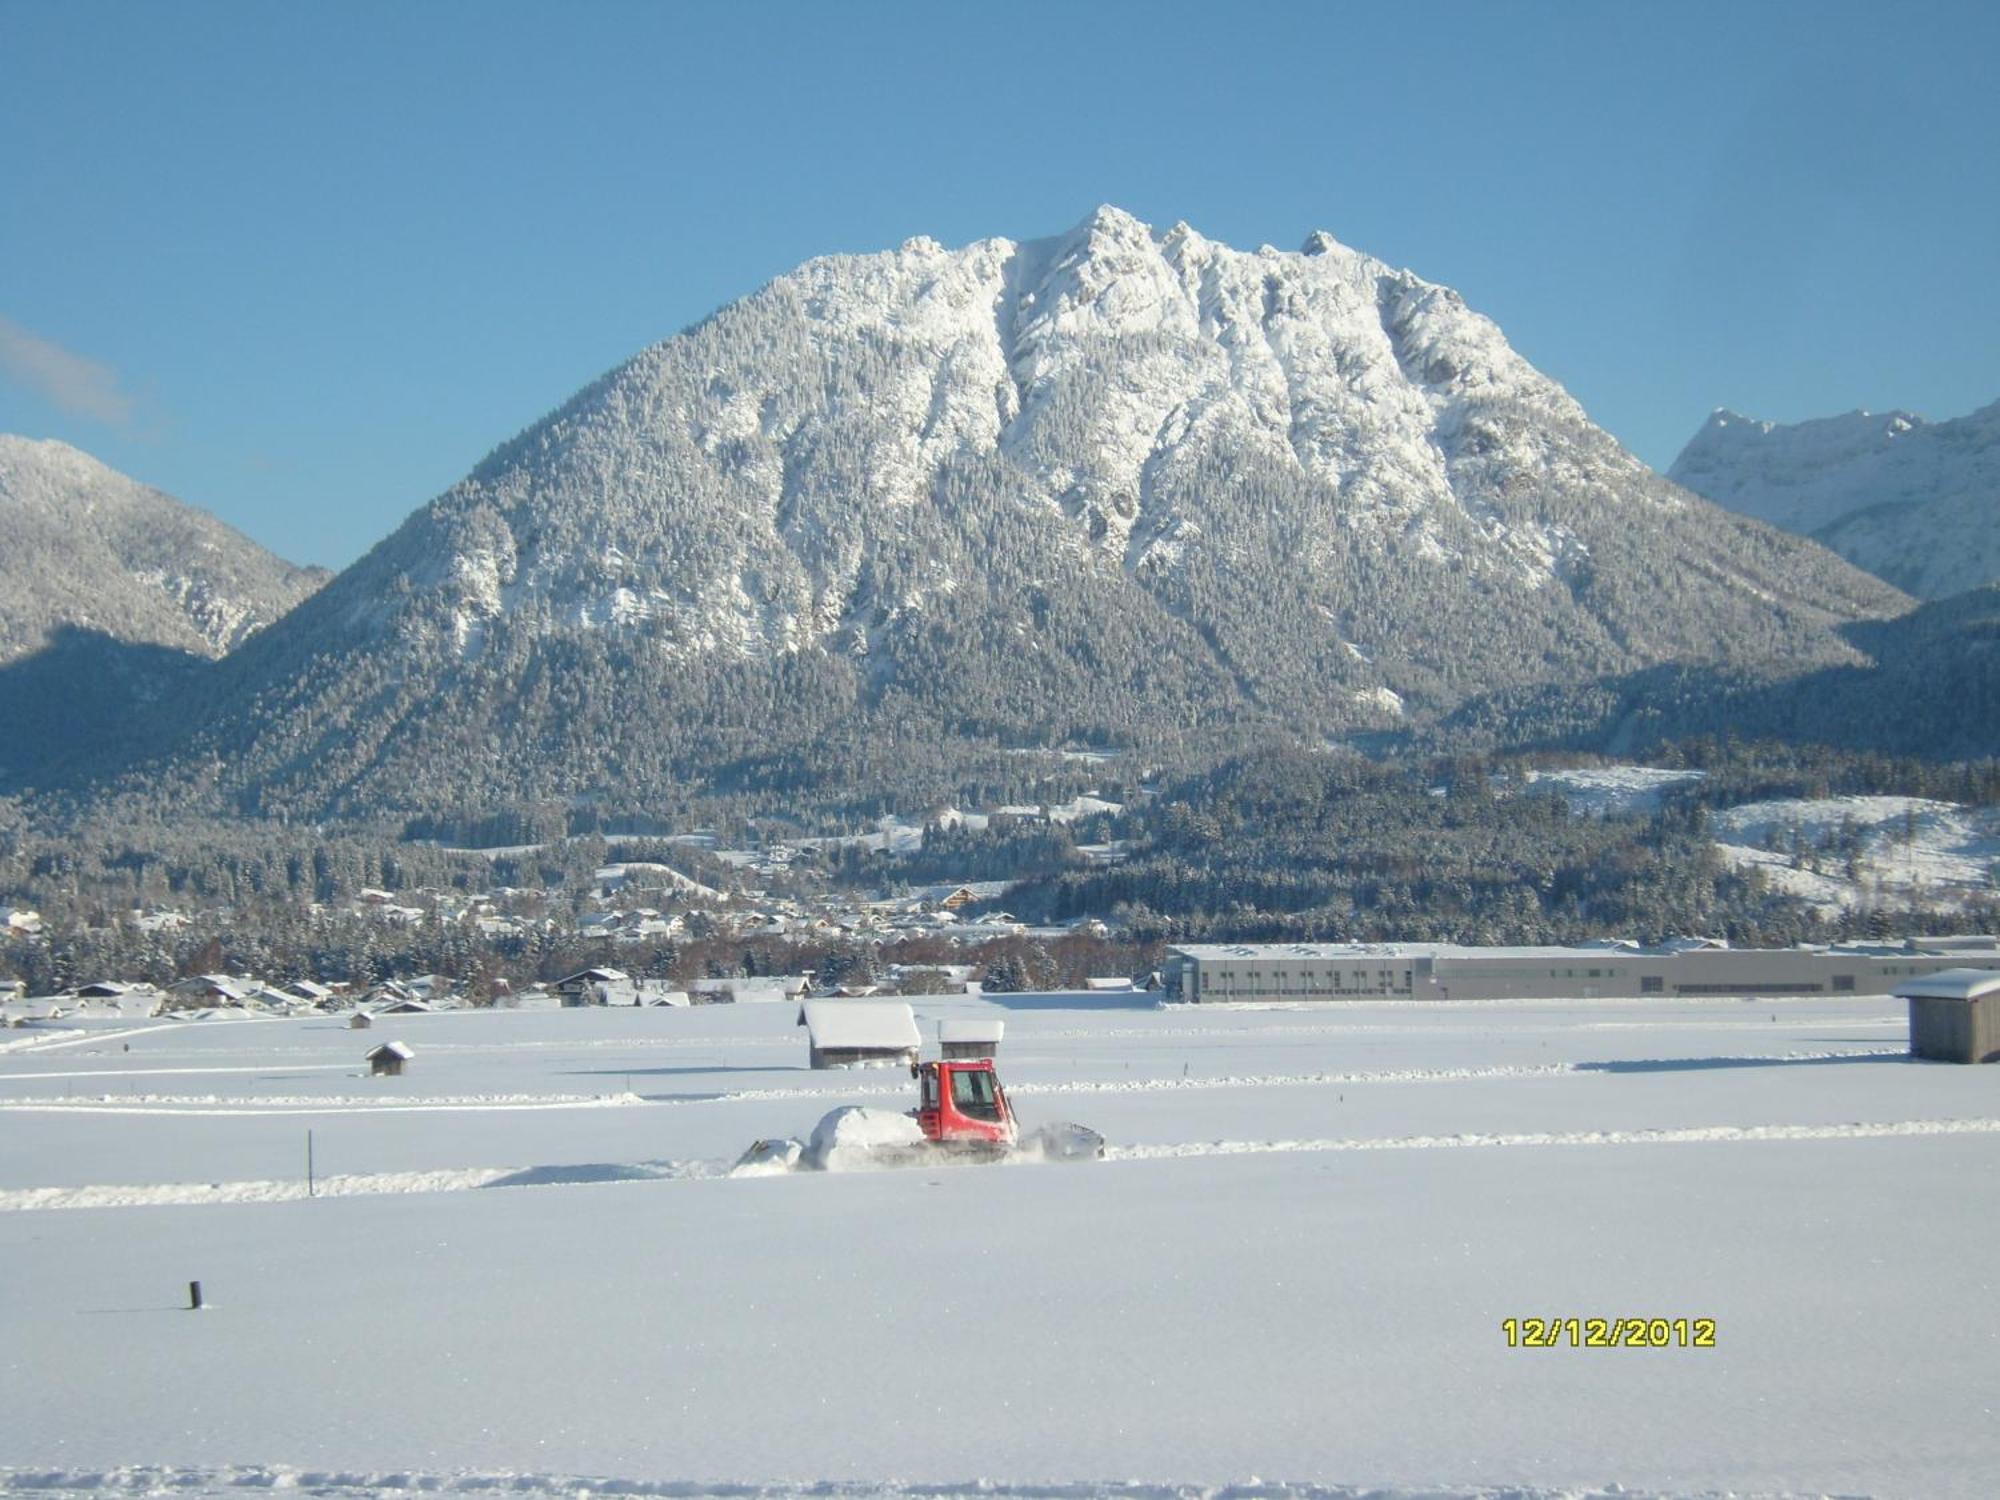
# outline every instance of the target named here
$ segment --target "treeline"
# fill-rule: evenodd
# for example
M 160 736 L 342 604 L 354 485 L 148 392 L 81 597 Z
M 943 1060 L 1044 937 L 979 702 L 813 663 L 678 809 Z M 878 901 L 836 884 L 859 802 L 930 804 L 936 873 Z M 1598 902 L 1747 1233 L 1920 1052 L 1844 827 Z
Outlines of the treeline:
M 1716 934 L 1741 945 L 1778 945 L 1858 936 L 1996 927 L 2000 910 L 1991 899 L 1960 912 L 1873 910 L 1830 916 L 1722 861 L 1709 835 L 1708 809 L 1746 798 L 1892 791 L 1993 801 L 1993 769 L 1807 755 L 1794 765 L 1760 765 L 1748 751 L 1716 748 L 1716 772 L 1645 816 L 1603 817 L 1572 812 L 1559 796 L 1526 793 L 1525 763 L 1481 760 L 1380 764 L 1357 757 L 1275 750 L 1257 753 L 1171 786 L 1132 819 L 1133 855 L 1110 868 L 1057 871 L 1007 894 L 1008 909 L 1030 920 L 1059 921 L 1086 914 L 1110 916 L 1138 937 L 1188 941 L 1398 940 L 1498 944 L 1569 943 L 1611 934 L 1653 941 L 1677 934 Z
M 304 979 L 363 988 L 387 979 L 440 973 L 474 1003 L 488 1003 L 538 982 L 549 983 L 589 967 L 611 965 L 631 975 L 691 986 L 696 980 L 812 973 L 821 986 L 899 982 L 906 992 L 936 993 L 961 986 L 965 972 L 990 978 L 996 991 L 1082 987 L 1092 975 L 1143 976 L 1157 966 L 1162 952 L 1158 941 L 1077 933 L 1056 939 L 1004 937 L 964 946 L 921 935 L 883 944 L 845 939 L 730 937 L 696 913 L 682 938 L 615 945 L 543 927 L 489 939 L 470 924 L 430 917 L 406 926 L 346 914 L 273 911 L 207 914 L 180 931 L 146 932 L 129 922 L 93 927 L 55 921 L 39 939 L 0 942 L 0 977 L 20 979 L 30 994 L 54 993 L 107 978 L 165 986 L 190 975 L 227 972 L 282 986 Z

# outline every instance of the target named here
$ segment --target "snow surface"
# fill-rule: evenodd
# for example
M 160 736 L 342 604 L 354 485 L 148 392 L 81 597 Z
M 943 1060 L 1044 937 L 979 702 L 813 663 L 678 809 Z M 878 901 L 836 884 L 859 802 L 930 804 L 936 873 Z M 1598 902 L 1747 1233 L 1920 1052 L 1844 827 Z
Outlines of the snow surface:
M 1657 768 L 1632 765 L 1609 766 L 1529 771 L 1527 780 L 1535 790 L 1561 796 L 1573 812 L 1583 812 L 1600 816 L 1656 812 L 1667 790 L 1704 779 L 1706 773 L 1698 770 Z
M 1822 799 L 1783 799 L 1741 805 L 1715 814 L 1711 826 L 1725 859 L 1739 868 L 1760 868 L 1773 884 L 1829 911 L 1880 904 L 1956 908 L 1972 896 L 1993 895 L 2000 866 L 2000 811 L 1918 798 L 1883 796 L 1850 796 Z M 1834 846 L 1844 831 L 1858 844 L 1852 863 Z
M 0 1061 L 0 1492 L 196 1494 L 290 1487 L 317 1493 L 892 1495 L 1252 1497 L 1792 1493 L 1984 1497 L 2000 1464 L 1988 1245 L 2000 1223 L 2000 1070 L 1910 1061 L 1903 1006 L 1879 999 L 1344 1003 L 1317 1008 L 1160 1010 L 1121 996 L 917 999 L 920 1020 L 1005 1016 L 1007 1078 L 1025 1129 L 1077 1117 L 1110 1142 L 1104 1162 L 730 1177 L 751 1140 L 806 1136 L 831 1107 L 866 1104 L 900 1121 L 908 1084 L 810 1071 L 790 1006 L 404 1016 L 421 1068 L 398 1080 L 367 1077 L 359 1040 L 329 1019 L 95 1029 Z M 1516 1316 L 1715 1317 L 1716 1349 L 1507 1349 L 1500 1322 Z M 209 1308 L 185 1312 L 186 1282 L 200 1278 Z

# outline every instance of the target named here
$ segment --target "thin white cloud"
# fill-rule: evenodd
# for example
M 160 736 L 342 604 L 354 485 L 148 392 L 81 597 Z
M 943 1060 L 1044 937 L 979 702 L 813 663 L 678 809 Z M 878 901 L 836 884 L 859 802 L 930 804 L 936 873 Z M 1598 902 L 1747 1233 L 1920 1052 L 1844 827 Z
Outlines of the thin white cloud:
M 69 351 L 0 315 L 0 369 L 15 382 L 48 400 L 66 412 L 121 427 L 130 424 L 135 416 L 136 400 L 122 388 L 118 372 L 101 363 Z

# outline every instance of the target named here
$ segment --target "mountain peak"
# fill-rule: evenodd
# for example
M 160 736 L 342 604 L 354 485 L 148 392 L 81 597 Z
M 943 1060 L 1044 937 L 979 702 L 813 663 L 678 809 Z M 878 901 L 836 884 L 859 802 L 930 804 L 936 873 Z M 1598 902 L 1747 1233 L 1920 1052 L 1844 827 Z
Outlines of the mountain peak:
M 8 543 L 0 552 L 0 662 L 38 651 L 61 627 L 72 627 L 130 644 L 160 645 L 201 655 L 221 655 L 312 592 L 327 575 L 289 565 L 213 517 L 119 473 L 85 451 L 61 441 L 0 434 L 0 518 Z
M 1901 409 L 1878 413 L 1860 410 L 1790 424 L 1753 420 L 1719 408 L 1687 444 L 1668 472 L 1671 479 L 1725 507 L 1818 540 L 1859 566 L 1920 597 L 1941 598 L 2000 577 L 2000 532 L 1992 525 L 1993 507 L 2000 498 L 2000 424 L 1991 419 L 1999 405 L 1938 424 Z
M 1658 481 L 1453 292 L 1317 237 L 1309 254 L 1232 248 L 1179 223 L 1163 235 L 1107 204 L 1059 236 L 818 258 L 635 358 L 494 454 L 288 619 L 231 659 L 242 712 L 214 720 L 238 790 L 261 806 L 324 809 L 348 775 L 367 779 L 361 796 L 441 803 L 465 794 L 441 747 L 480 745 L 501 791 L 559 798 L 601 786 L 628 800 L 750 756 L 833 764 L 805 747 L 905 724 L 907 744 L 1141 742 L 1258 726 L 1319 738 L 1435 717 L 1475 688 L 1634 669 L 1666 659 L 1852 659 L 1828 625 L 1903 602 L 1806 545 L 1722 516 Z M 318 725 L 347 721 L 370 690 L 393 694 L 371 752 L 346 769 L 314 754 Z
M 1071 232 L 1071 236 L 1092 239 L 1102 239 L 1127 242 L 1152 242 L 1152 232 L 1149 226 L 1126 210 L 1103 202 L 1093 209 Z

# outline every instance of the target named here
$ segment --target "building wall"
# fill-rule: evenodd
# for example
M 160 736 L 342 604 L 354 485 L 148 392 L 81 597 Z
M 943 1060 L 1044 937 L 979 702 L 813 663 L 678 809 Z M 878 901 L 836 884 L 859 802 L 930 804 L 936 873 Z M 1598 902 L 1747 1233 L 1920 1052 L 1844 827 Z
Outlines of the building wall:
M 1910 1051 L 1916 1057 L 1946 1062 L 1973 1063 L 2000 1061 L 2000 996 L 1989 995 L 1966 1000 L 1943 997 L 1922 996 L 1909 998 Z
M 1366 953 L 1301 952 L 1281 947 L 1251 947 L 1225 957 L 1172 950 L 1164 970 L 1168 999 L 1194 1003 L 1295 1002 L 1383 999 L 1574 999 L 1696 995 L 1741 995 L 1886 994 L 1907 977 L 1965 966 L 2000 968 L 2000 953 L 1933 955 L 1909 954 L 1878 955 L 1797 950 L 1695 950 L 1665 955 L 1611 950 L 1466 950 L 1434 954 L 1384 945 Z
M 915 1065 L 918 1053 L 918 1048 L 825 1048 L 809 1043 L 809 1066 L 814 1069 L 825 1069 L 855 1067 L 905 1067 Z

